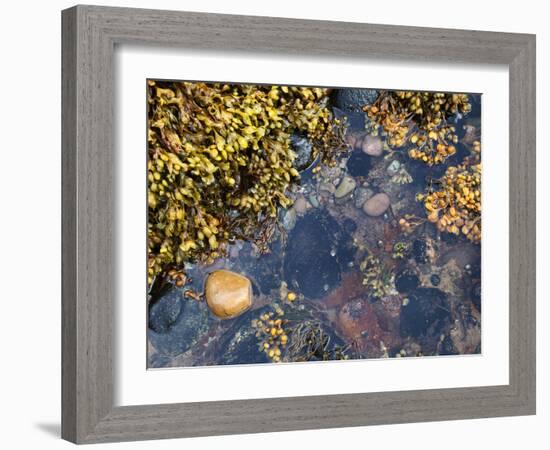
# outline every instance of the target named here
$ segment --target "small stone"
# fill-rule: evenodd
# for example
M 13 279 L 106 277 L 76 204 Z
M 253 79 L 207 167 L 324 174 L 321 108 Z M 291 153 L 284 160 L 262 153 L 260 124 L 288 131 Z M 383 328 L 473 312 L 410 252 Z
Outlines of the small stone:
M 291 135 L 290 139 L 292 148 L 296 152 L 296 157 L 294 161 L 294 165 L 299 171 L 303 171 L 311 165 L 313 161 L 313 145 L 311 141 L 306 137 L 302 135 L 296 133 Z
M 315 195 L 310 195 L 308 198 L 309 202 L 313 207 L 317 208 L 320 206 L 319 201 Z
M 383 145 L 382 141 L 379 137 L 367 135 L 363 139 L 361 148 L 364 153 L 371 156 L 380 156 L 383 151 Z
M 285 211 L 282 220 L 283 227 L 288 231 L 291 231 L 294 227 L 296 223 L 296 210 L 293 208 L 291 208 Z
M 400 162 L 397 160 L 393 160 L 390 165 L 386 168 L 388 174 L 391 176 L 393 176 L 398 173 L 399 170 L 401 166 Z
M 440 276 L 436 274 L 432 274 L 430 278 L 430 282 L 431 282 L 433 286 L 437 286 L 439 285 L 441 280 Z
M 243 313 L 251 307 L 253 298 L 252 293 L 252 286 L 250 280 L 246 277 L 237 273 L 226 270 L 218 270 L 209 274 L 206 280 L 205 287 L 205 295 L 207 304 L 213 314 L 222 319 L 235 317 Z
M 346 176 L 345 176 L 340 183 L 336 189 L 334 194 L 336 198 L 342 198 L 346 196 L 352 192 L 355 188 L 356 186 L 356 182 L 352 177 Z
M 360 187 L 355 190 L 354 197 L 354 201 L 355 207 L 360 208 L 362 208 L 363 204 L 373 195 L 373 191 L 367 188 L 363 187 Z
M 333 184 L 328 182 L 324 182 L 319 185 L 319 191 L 323 191 L 331 193 L 331 194 L 335 192 L 335 188 Z
M 390 204 L 390 200 L 389 196 L 385 193 L 378 193 L 366 201 L 363 207 L 363 211 L 368 215 L 372 217 L 376 217 L 380 216 L 389 208 Z
M 303 196 L 299 196 L 295 201 L 293 206 L 295 210 L 298 215 L 301 215 L 305 214 L 309 206 L 307 201 Z

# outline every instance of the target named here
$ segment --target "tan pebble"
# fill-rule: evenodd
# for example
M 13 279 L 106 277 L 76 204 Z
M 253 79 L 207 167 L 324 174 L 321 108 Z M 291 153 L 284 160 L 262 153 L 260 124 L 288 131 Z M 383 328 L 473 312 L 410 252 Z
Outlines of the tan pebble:
M 305 214 L 307 210 L 309 205 L 307 201 L 303 196 L 299 196 L 295 201 L 294 204 L 294 208 L 297 214 L 301 215 Z
M 390 204 L 390 200 L 389 196 L 385 193 L 378 193 L 366 201 L 363 206 L 363 211 L 368 215 L 372 217 L 376 217 L 381 215 L 389 208 Z
M 251 307 L 253 299 L 251 283 L 249 279 L 237 273 L 226 270 L 218 270 L 209 274 L 206 280 L 205 289 L 206 302 L 213 314 L 222 319 L 235 317 L 243 313 Z
M 361 148 L 363 152 L 369 155 L 374 156 L 380 156 L 383 151 L 383 145 L 382 141 L 379 137 L 367 135 L 363 140 Z

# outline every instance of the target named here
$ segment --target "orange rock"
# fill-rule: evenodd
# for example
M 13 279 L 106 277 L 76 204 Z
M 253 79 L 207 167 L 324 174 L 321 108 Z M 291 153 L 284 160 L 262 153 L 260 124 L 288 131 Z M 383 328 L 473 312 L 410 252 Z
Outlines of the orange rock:
M 251 281 L 244 276 L 237 273 L 226 270 L 218 270 L 209 274 L 206 280 L 205 287 L 205 295 L 207 304 L 213 314 L 222 319 L 231 318 L 238 316 L 250 308 L 253 300 Z

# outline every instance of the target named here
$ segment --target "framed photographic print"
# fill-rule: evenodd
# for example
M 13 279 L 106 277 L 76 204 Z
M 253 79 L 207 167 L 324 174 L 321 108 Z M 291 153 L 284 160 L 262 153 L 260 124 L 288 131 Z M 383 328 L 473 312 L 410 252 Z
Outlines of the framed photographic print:
M 531 35 L 85 6 L 63 10 L 63 438 L 79 443 L 199 436 L 529 414 L 535 413 L 535 37 Z

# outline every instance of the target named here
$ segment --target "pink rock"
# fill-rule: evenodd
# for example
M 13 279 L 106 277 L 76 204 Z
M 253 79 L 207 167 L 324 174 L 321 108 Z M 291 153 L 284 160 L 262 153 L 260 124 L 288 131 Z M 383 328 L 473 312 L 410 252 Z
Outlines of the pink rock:
M 363 206 L 363 209 L 366 214 L 372 217 L 376 217 L 381 215 L 389 208 L 390 204 L 390 200 L 389 196 L 385 193 L 378 193 L 366 201 Z
M 383 151 L 383 144 L 381 138 L 374 136 L 368 135 L 363 138 L 361 150 L 368 155 L 375 156 L 380 156 Z

